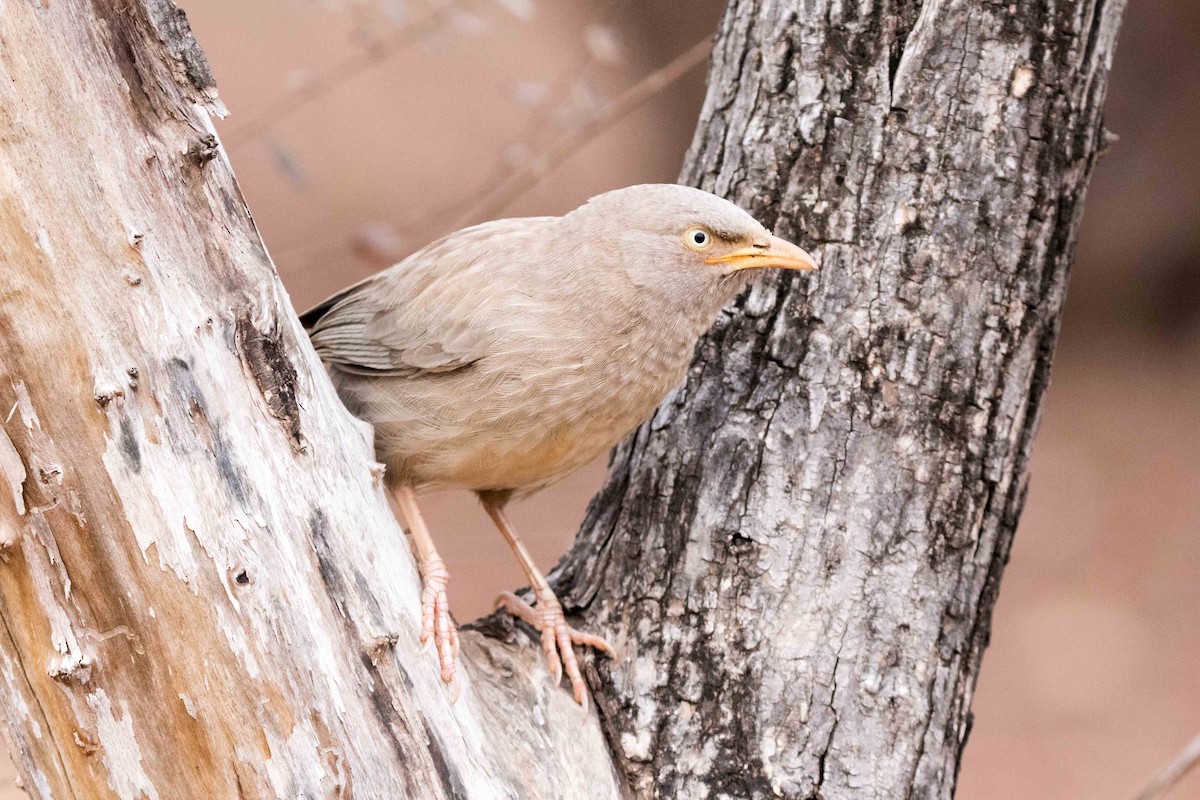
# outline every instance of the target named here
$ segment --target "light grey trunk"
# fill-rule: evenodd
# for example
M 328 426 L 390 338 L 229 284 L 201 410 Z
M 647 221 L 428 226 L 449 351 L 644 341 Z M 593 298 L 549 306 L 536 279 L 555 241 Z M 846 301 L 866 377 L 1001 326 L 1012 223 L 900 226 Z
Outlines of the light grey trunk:
M 624 447 L 557 579 L 589 628 L 606 633 L 622 658 L 588 666 L 600 714 L 579 712 L 564 689 L 549 686 L 536 642 L 498 618 L 464 634 L 462 695 L 455 705 L 417 642 L 418 582 L 407 547 L 386 506 L 366 431 L 342 410 L 296 320 L 208 126 L 204 107 L 220 109 L 209 73 L 183 18 L 167 0 L 7 2 L 0 6 L 0 682 L 5 731 L 27 788 L 35 798 L 290 798 L 949 797 L 969 723 L 969 701 L 1025 484 L 1027 454 L 1046 380 L 1085 183 L 1103 135 L 1099 114 L 1122 1 L 998 4 L 942 0 L 897 5 L 734 1 L 717 38 L 707 103 L 683 179 L 731 197 L 822 256 L 821 274 L 760 285 L 701 344 L 688 384 Z

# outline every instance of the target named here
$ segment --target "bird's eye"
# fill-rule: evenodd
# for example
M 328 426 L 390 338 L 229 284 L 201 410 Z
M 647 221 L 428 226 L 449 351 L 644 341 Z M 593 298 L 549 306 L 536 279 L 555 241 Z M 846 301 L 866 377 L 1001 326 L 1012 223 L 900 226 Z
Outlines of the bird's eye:
M 685 243 L 692 249 L 701 250 L 705 249 L 710 246 L 712 240 L 712 236 L 707 230 L 700 228 L 688 229 L 684 236 Z

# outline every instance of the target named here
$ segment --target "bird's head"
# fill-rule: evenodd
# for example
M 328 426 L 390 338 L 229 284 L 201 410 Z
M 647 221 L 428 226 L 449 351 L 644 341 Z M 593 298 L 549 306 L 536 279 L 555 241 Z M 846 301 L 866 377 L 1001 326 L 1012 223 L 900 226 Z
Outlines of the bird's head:
M 798 246 L 773 234 L 737 205 L 706 191 L 672 184 L 646 184 L 615 190 L 597 196 L 563 218 L 600 247 L 599 261 L 623 272 L 637 285 L 680 293 L 680 299 L 694 299 L 697 293 L 713 296 L 723 304 L 753 275 L 767 269 L 817 270 L 816 260 Z

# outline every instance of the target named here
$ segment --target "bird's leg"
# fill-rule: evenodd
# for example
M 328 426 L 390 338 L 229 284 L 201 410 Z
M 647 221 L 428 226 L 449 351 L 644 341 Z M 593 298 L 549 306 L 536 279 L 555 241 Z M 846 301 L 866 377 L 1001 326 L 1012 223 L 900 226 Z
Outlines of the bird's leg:
M 502 592 L 497 599 L 497 607 L 502 607 L 511 614 L 524 620 L 540 632 L 543 649 L 551 672 L 556 683 L 561 680 L 564 669 L 571 682 L 575 701 L 587 708 L 587 689 L 572 645 L 579 644 L 593 647 L 613 656 L 613 650 L 601 637 L 577 631 L 566 623 L 561 604 L 506 517 L 503 510 L 503 501 L 482 492 L 480 498 L 487 512 L 512 549 L 527 576 L 536 599 L 536 606 L 531 606 L 512 592 Z
M 422 619 L 420 642 L 428 644 L 432 638 L 437 653 L 442 681 L 448 684 L 454 683 L 455 663 L 459 650 L 459 642 L 457 630 L 449 612 L 447 589 L 449 574 L 435 547 L 417 503 L 415 493 L 411 487 L 401 486 L 394 490 L 396 500 L 414 542 L 423 581 L 422 602 Z

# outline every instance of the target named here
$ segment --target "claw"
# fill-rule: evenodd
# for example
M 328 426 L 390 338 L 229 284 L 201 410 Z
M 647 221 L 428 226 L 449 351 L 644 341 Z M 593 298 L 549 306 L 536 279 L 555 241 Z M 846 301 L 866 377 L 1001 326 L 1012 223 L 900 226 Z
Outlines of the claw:
M 582 675 L 574 649 L 575 644 L 590 646 L 614 657 L 614 651 L 601 637 L 577 631 L 567 624 L 560 603 L 551 591 L 546 590 L 537 592 L 536 606 L 531 606 L 512 592 L 503 592 L 497 597 L 496 606 L 527 622 L 540 632 L 543 652 L 555 684 L 561 682 L 564 671 L 571 682 L 574 700 L 586 710 L 588 703 L 587 687 Z
M 422 652 L 427 652 L 431 647 L 436 650 L 442 681 L 447 684 L 454 683 L 456 659 L 459 651 L 458 632 L 450 615 L 447 591 L 449 574 L 440 558 L 435 554 L 426 559 L 421 566 L 423 580 L 422 603 L 422 625 L 419 639 L 425 645 Z

